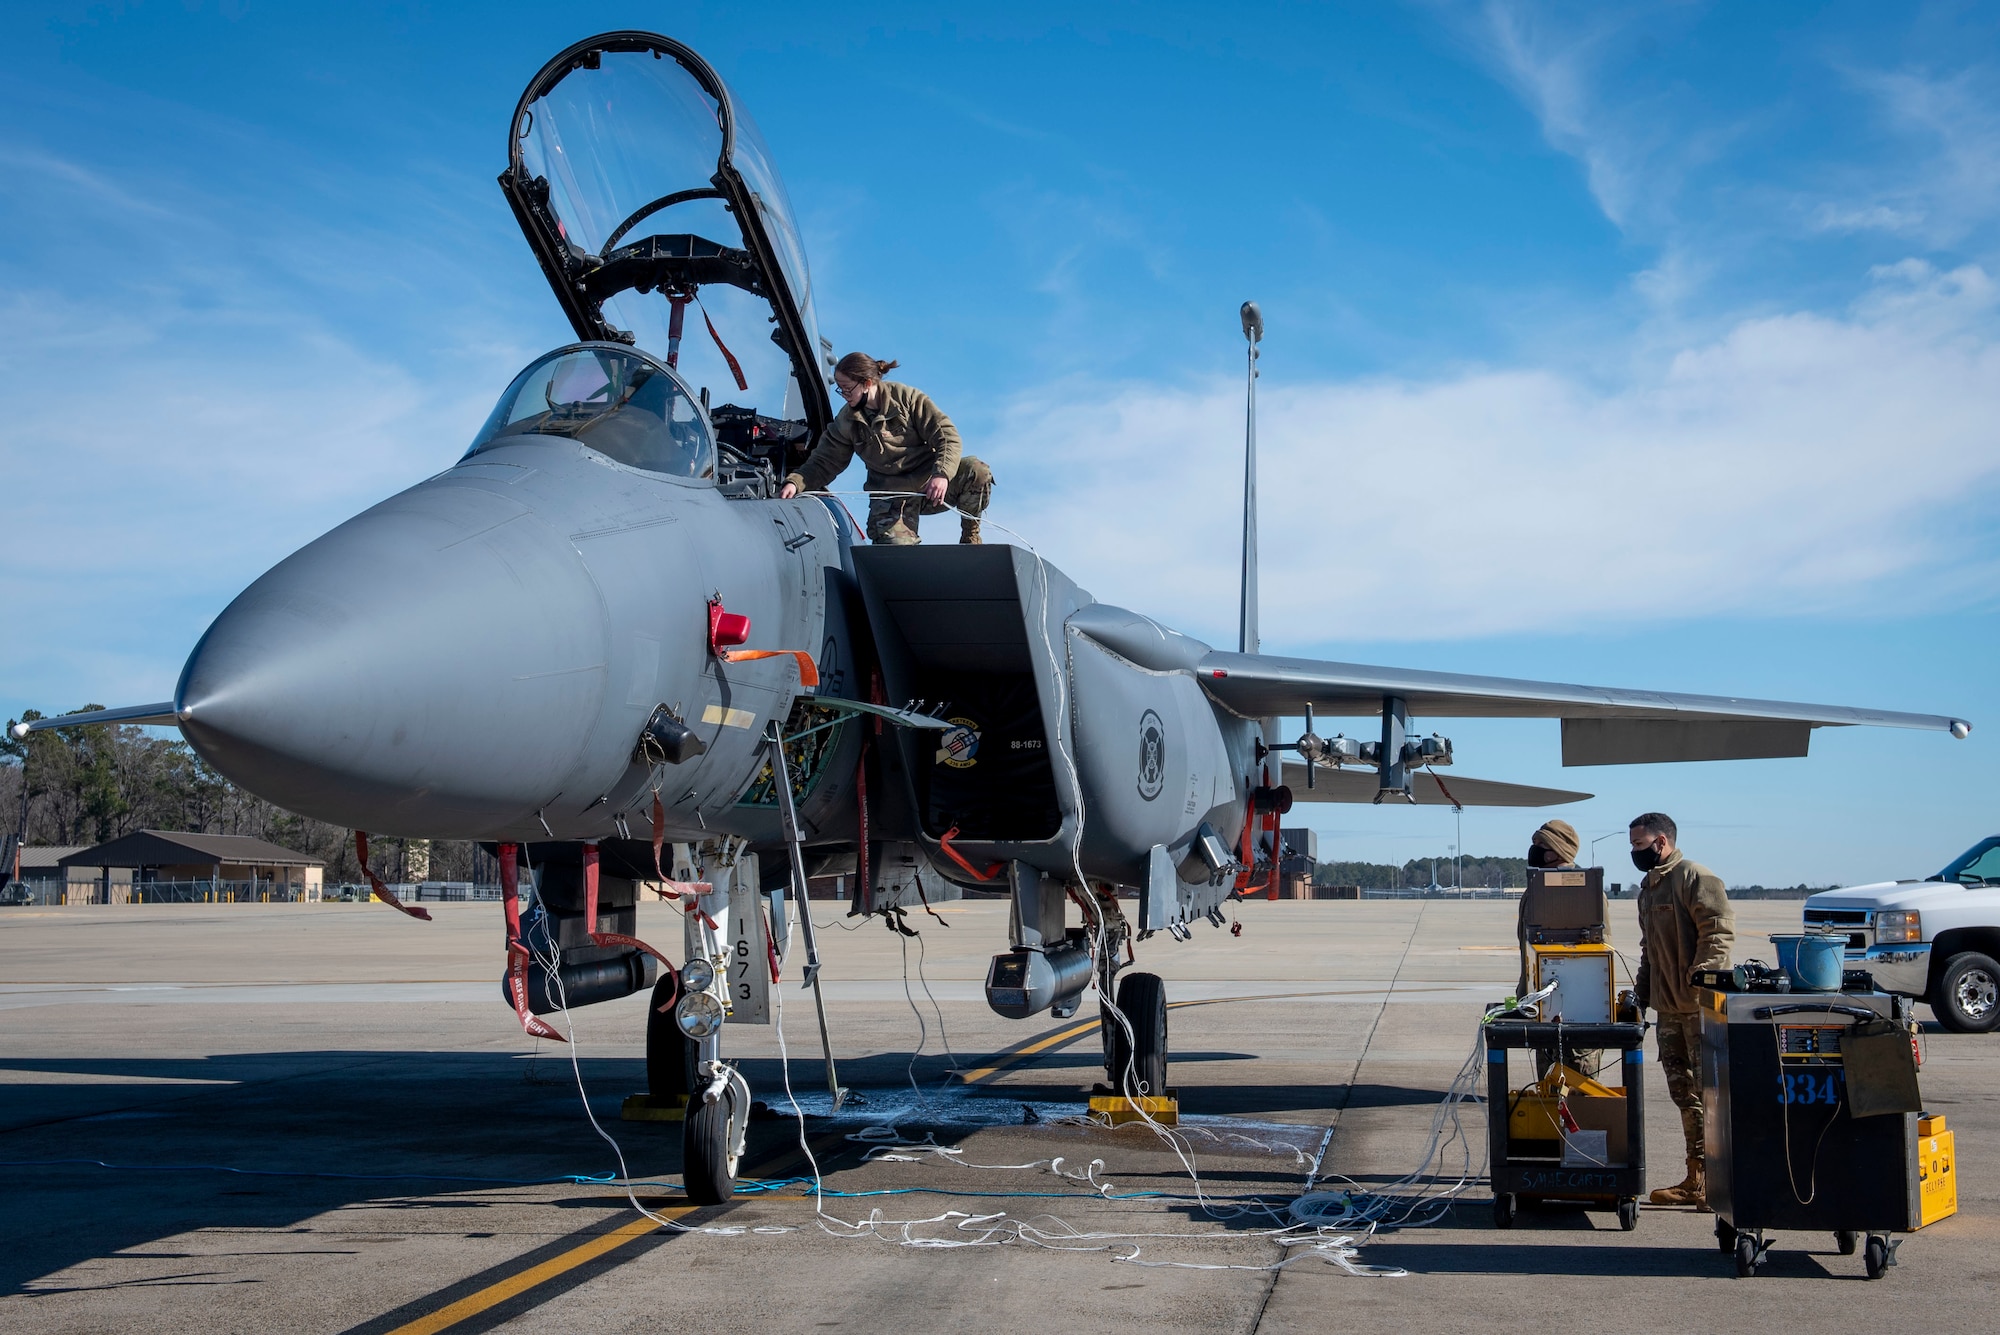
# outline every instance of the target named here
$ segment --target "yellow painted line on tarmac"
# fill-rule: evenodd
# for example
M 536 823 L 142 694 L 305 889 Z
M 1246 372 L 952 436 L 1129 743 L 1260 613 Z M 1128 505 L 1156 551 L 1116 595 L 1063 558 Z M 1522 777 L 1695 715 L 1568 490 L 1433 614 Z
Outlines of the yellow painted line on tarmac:
M 653 1218 L 641 1218 L 597 1237 L 391 1331 L 388 1335 L 435 1335 L 581 1265 L 613 1251 L 661 1228 Z M 677 1219 L 694 1211 L 695 1206 L 671 1208 L 658 1212 L 664 1219 Z
M 591 1261 L 615 1251 L 662 1228 L 654 1218 L 642 1217 L 514 1274 L 390 1331 L 386 1335 L 436 1335 Z M 806 1159 L 806 1152 L 795 1145 L 789 1151 L 757 1164 L 759 1177 L 783 1171 Z M 818 1136 L 809 1143 L 814 1155 L 835 1148 L 845 1137 L 837 1131 Z M 688 1205 L 654 1210 L 658 1218 L 675 1222 L 703 1207 Z M 812 1200 L 808 1195 L 758 1195 L 751 1200 Z M 742 1204 L 743 1197 L 729 1204 Z
M 957 1073 L 966 1086 L 982 1083 L 1010 1068 L 1096 1029 L 1100 1022 L 1093 1018 L 1044 1035 L 995 1056 L 990 1065 Z M 1169 1010 L 1191 1007 L 1246 1002 L 1365 995 L 1377 995 L 1387 989 L 1374 988 L 1337 991 L 1317 991 L 1187 1000 L 1167 1003 Z M 1454 987 L 1431 988 L 1395 988 L 1400 993 L 1462 990 Z
M 1097 1028 L 1100 1021 L 1094 1018 L 1043 1036 L 992 1059 L 992 1065 L 959 1073 L 962 1082 L 968 1085 L 976 1084 L 991 1078 L 1007 1068 Z

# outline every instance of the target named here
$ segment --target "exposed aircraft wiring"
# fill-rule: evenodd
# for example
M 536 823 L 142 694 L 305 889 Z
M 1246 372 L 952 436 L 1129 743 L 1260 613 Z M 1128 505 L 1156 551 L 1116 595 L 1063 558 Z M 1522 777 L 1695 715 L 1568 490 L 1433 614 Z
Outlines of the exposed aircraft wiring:
M 1181 1268 L 1275 1270 L 1314 1254 L 1355 1274 L 1399 1275 L 1407 1272 L 1359 1265 L 1352 1235 L 1328 1236 L 1325 1224 L 1288 1222 L 1269 1230 L 1221 1235 L 1232 1240 L 1265 1236 L 1287 1249 L 1303 1245 L 1314 1250 L 1264 1265 L 1139 1261 L 1138 1241 L 1164 1238 L 1183 1240 L 1206 1235 L 1085 1233 L 1052 1218 L 1053 1229 L 999 1215 L 971 1215 L 953 1210 L 924 1220 L 887 1221 L 875 1210 L 865 1221 L 839 1221 L 825 1214 L 820 1169 L 805 1143 L 803 1111 L 791 1100 L 799 1122 L 800 1144 L 812 1166 L 821 1227 L 840 1236 L 869 1236 L 917 1247 L 963 1247 L 1018 1242 L 1060 1250 L 1111 1250 L 1128 1245 L 1131 1251 L 1114 1259 L 1135 1264 Z M 987 519 L 1036 558 L 1037 624 L 1055 700 L 1055 747 L 1069 778 L 1076 811 L 1067 848 L 1075 885 L 1087 891 L 1074 896 L 1086 918 L 1099 968 L 1092 971 L 1103 1014 L 1125 1031 L 1126 1087 L 1137 1087 L 1135 1031 L 1131 1021 L 1101 987 L 1102 962 L 1116 947 L 1109 916 L 1088 890 L 1090 882 L 1081 865 L 1081 847 L 1088 814 L 1079 769 L 1066 733 L 1070 706 L 1065 657 L 1058 661 L 1049 629 L 1050 585 L 1047 562 L 1029 541 L 1005 526 Z M 1237 1204 L 1220 1201 L 1205 1192 L 1188 1138 L 1160 1124 L 1140 1103 L 1133 1101 L 1140 1118 L 1173 1153 L 1188 1176 L 1201 1210 L 1212 1218 L 1226 1220 L 1257 1212 L 1284 1219 L 1279 1209 L 1265 1202 Z M 910 1230 L 928 1225 L 948 1225 L 953 1232 L 973 1234 L 962 1238 L 914 1235 Z M 776 1018 L 788 1100 L 791 1096 L 788 1057 L 783 1046 L 781 1006 Z M 1095 1185 L 1096 1164 L 1080 1179 L 1061 1171 L 1059 1159 L 1048 1164 L 1058 1175 Z M 882 1128 L 871 1128 L 859 1138 L 879 1141 Z M 882 1233 L 885 1228 L 900 1230 L 896 1237 Z M 962 518 L 984 518 L 958 510 Z
M 1075 804 L 1075 816 L 1068 848 L 1075 886 L 1088 889 L 1090 882 L 1081 865 L 1081 849 L 1088 813 L 1078 765 L 1068 741 L 1069 698 L 1066 654 L 1059 661 L 1049 631 L 1050 585 L 1047 562 L 1029 540 L 1006 526 L 985 518 L 997 530 L 1008 535 L 1035 558 L 1037 585 L 1036 620 L 1056 705 L 1055 748 L 1068 775 Z M 1122 1087 L 1138 1088 L 1136 1031 L 1130 1019 L 1102 987 L 1103 962 L 1117 946 L 1111 935 L 1109 917 L 1089 892 L 1073 895 L 1086 918 L 1099 967 L 1091 971 L 1102 1014 L 1123 1031 L 1126 1062 Z M 1224 1221 L 1259 1211 L 1276 1216 L 1279 1212 L 1267 1204 L 1229 1204 L 1216 1201 L 1204 1189 L 1189 1139 L 1163 1125 L 1136 1099 L 1129 1104 L 1155 1136 L 1170 1149 L 1187 1174 L 1203 1213 Z M 1303 1225 L 1295 1222 L 1275 1231 L 1272 1237 Z M 985 519 L 958 509 L 962 519 Z M 1349 1260 L 1339 1263 L 1362 1274 Z
M 1049 1215 L 1018 1219 L 1001 1212 L 978 1214 L 953 1209 L 920 1219 L 888 1219 L 878 1207 L 862 1219 L 846 1220 L 827 1212 L 828 1189 L 807 1135 L 804 1112 L 793 1091 L 783 1020 L 782 994 L 774 990 L 773 1014 L 785 1093 L 796 1122 L 799 1149 L 810 1167 L 816 1221 L 824 1232 L 837 1238 L 869 1239 L 922 1249 L 953 1249 L 1020 1244 L 1058 1251 L 1110 1253 L 1112 1261 L 1154 1268 L 1273 1271 L 1313 1257 L 1360 1276 L 1402 1276 L 1406 1270 L 1361 1265 L 1353 1234 L 1335 1234 L 1320 1225 L 1292 1225 L 1249 1233 L 1142 1233 L 1113 1230 L 1085 1231 Z M 1141 1260 L 1141 1242 L 1241 1241 L 1272 1239 L 1288 1252 L 1301 1246 L 1308 1249 L 1264 1265 Z M 1046 1168 L 1067 1180 L 1097 1187 L 1097 1196 L 1123 1200 L 1097 1179 L 1103 1162 L 1096 1159 L 1079 1174 L 1062 1171 L 1062 1158 L 1023 1165 L 974 1165 L 936 1145 L 909 1146 L 881 1144 L 863 1159 L 897 1155 L 904 1161 L 915 1161 L 909 1150 L 935 1151 L 959 1166 L 1006 1171 Z M 878 1139 L 873 1127 L 849 1139 Z

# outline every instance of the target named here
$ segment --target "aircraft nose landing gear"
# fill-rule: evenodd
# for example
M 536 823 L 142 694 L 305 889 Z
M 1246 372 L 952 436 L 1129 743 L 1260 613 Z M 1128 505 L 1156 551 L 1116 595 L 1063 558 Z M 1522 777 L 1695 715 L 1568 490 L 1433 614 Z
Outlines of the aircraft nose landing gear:
M 691 1098 L 684 1125 L 683 1150 L 683 1179 L 687 1197 L 695 1205 L 716 1205 L 733 1197 L 735 1174 L 744 1149 L 751 1102 L 748 1087 L 741 1074 L 718 1058 L 701 1061 L 702 1091 Z

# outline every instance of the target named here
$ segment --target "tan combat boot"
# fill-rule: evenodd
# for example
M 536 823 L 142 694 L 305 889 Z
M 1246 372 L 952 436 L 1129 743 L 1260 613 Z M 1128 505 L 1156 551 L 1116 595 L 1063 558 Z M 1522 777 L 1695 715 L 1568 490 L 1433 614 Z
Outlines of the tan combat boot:
M 983 545 L 983 539 L 981 535 L 981 522 L 979 518 L 962 516 L 960 544 L 965 545 Z
M 1704 1172 L 1704 1165 L 1702 1159 L 1690 1158 L 1687 1162 L 1687 1176 L 1682 1182 L 1674 1186 L 1655 1190 L 1650 1195 L 1650 1202 L 1655 1205 L 1672 1206 L 1693 1206 L 1702 1211 L 1706 1210 Z

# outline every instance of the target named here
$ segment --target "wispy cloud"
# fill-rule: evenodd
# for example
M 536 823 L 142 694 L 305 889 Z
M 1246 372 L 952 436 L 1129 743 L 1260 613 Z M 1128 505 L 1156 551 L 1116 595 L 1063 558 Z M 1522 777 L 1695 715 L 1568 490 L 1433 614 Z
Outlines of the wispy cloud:
M 1344 639 L 1435 639 L 1732 614 L 1901 611 L 1989 597 L 1995 555 L 1978 535 L 2000 489 L 2000 338 L 1994 335 L 1995 283 L 1976 266 L 1944 274 L 1915 261 L 1878 272 L 1866 298 L 1841 316 L 1800 313 L 1741 320 L 1718 337 L 1650 357 L 1610 386 L 1539 368 L 1476 370 L 1434 378 L 1263 387 L 1260 439 L 1267 636 L 1334 648 Z M 996 517 L 1039 539 L 1061 566 L 1096 573 L 1093 593 L 1217 635 L 1233 620 L 1241 440 L 1241 386 L 1097 385 L 1079 380 L 1018 402 L 997 455 L 1005 483 Z
M 1989 67 L 1975 66 L 1947 72 L 1929 69 L 1848 70 L 1852 83 L 1875 101 L 1900 139 L 1899 150 L 1882 171 L 1897 192 L 1890 199 L 1864 204 L 1852 212 L 1890 230 L 1919 232 L 1935 244 L 1961 243 L 1974 229 L 2000 221 L 2000 95 L 1995 94 L 1997 72 Z
M 11 144 L 0 155 L 18 183 L 0 219 L 35 246 L 0 262 L 0 390 L 10 406 L 0 430 L 0 599 L 16 632 L 0 636 L 0 690 L 44 709 L 76 706 L 80 688 L 101 699 L 159 698 L 206 620 L 263 568 L 370 503 L 451 463 L 525 351 L 483 322 L 486 296 L 433 257 L 412 257 L 448 295 L 432 301 L 425 355 L 369 338 L 363 310 L 385 288 L 420 286 L 408 265 L 369 265 L 370 239 L 266 202 L 207 193 L 180 180 L 118 179 L 35 145 Z M 343 289 L 344 302 L 301 299 L 301 291 Z
M 1474 10 L 1448 10 L 1479 60 L 1532 111 L 1549 145 L 1579 161 L 1591 194 L 1606 218 L 1625 231 L 1653 238 L 1670 228 L 1685 175 L 1719 154 L 1738 128 L 1715 115 L 1690 116 L 1686 89 L 1674 86 L 1656 87 L 1638 78 L 1609 87 L 1611 72 L 1629 62 L 1632 50 L 1655 42 L 1647 28 L 1658 25 L 1659 9 L 1610 4 L 1570 8 L 1519 3 L 1515 0 L 1484 0 Z

